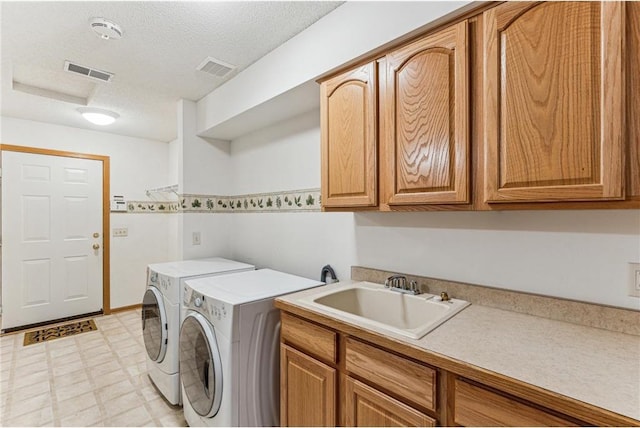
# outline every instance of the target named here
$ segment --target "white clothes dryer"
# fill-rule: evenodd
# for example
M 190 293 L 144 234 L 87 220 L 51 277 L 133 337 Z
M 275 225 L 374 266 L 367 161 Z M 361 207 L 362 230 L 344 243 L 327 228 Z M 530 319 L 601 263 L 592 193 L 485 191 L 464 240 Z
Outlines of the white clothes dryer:
M 252 270 L 256 268 L 251 265 L 222 258 L 207 258 L 154 264 L 150 264 L 147 269 L 147 285 L 142 304 L 142 327 L 144 342 L 147 354 L 147 367 L 149 376 L 158 389 L 171 404 L 181 404 L 179 373 L 179 332 L 181 320 L 181 303 L 185 279 Z
M 253 271 L 186 281 L 187 287 L 183 296 L 184 314 L 180 335 L 180 358 L 183 407 L 185 419 L 190 426 L 279 426 L 279 343 L 280 315 L 274 304 L 274 297 L 321 285 L 321 282 L 267 269 Z

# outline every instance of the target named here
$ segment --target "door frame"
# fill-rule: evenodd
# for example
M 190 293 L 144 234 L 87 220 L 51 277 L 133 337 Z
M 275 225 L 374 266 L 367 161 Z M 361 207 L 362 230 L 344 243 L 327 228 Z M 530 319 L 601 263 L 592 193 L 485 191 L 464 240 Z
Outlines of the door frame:
M 14 145 L 0 144 L 0 151 L 9 151 L 43 155 L 95 160 L 102 162 L 102 213 L 103 227 L 102 231 L 103 241 L 103 282 L 102 286 L 103 290 L 103 315 L 111 314 L 110 299 L 110 205 L 109 201 L 110 195 L 110 157 L 108 156 L 64 151 Z

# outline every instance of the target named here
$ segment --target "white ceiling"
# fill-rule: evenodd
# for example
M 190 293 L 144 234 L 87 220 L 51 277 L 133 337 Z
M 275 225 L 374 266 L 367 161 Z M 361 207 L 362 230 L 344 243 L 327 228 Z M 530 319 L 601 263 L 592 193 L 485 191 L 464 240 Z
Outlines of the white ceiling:
M 337 7 L 342 3 L 316 1 L 294 2 L 138 1 L 75 1 L 13 2 L 1 1 L 0 5 L 1 23 L 1 115 L 5 116 L 58 124 L 168 142 L 176 138 L 177 132 L 176 104 L 179 99 L 198 100 L 251 64 Z M 86 122 L 77 111 L 80 104 L 25 93 L 14 89 L 14 82 L 85 99 L 88 106 L 111 110 L 121 115 L 114 125 L 100 127 Z M 89 25 L 89 19 L 102 17 L 118 23 L 125 32 L 121 40 L 103 40 L 93 33 Z M 116 74 L 111 82 L 99 82 L 63 71 L 65 60 Z M 237 66 L 231 74 L 222 79 L 197 71 L 196 67 L 209 56 Z

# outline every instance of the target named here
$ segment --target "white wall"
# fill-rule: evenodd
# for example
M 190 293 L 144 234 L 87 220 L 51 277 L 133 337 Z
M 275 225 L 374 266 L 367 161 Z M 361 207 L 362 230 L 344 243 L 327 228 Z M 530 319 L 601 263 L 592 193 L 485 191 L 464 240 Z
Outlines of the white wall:
M 174 185 L 178 184 L 181 180 L 182 150 L 182 140 L 175 139 L 169 143 L 168 168 L 168 183 L 165 185 Z
M 122 136 L 113 134 L 11 118 L 1 117 L 0 142 L 4 144 L 26 146 L 110 156 L 110 181 L 111 195 L 123 195 L 126 200 L 147 200 L 146 189 L 166 185 L 168 178 L 169 144 L 162 142 Z M 111 308 L 140 304 L 145 288 L 146 264 L 167 261 L 171 237 L 169 231 L 170 214 L 123 214 L 113 213 L 110 217 L 111 227 L 127 227 L 129 236 L 124 238 L 111 238 Z
M 233 214 L 233 234 L 229 242 L 232 258 L 253 264 L 259 268 L 270 268 L 319 280 L 321 268 L 326 264 L 331 264 L 339 278 L 348 279 L 350 275 L 350 266 L 356 264 L 357 258 L 355 232 L 353 214 L 346 213 L 289 212 L 291 213 L 243 213 Z
M 180 177 L 179 178 L 180 192 L 190 194 L 223 194 L 229 187 L 230 174 L 229 153 L 230 149 L 228 141 L 209 141 L 197 136 L 196 121 L 196 103 L 188 100 L 179 100 L 178 105 L 178 140 L 181 140 L 182 157 Z
M 591 211 L 538 211 L 430 213 L 363 213 L 355 215 L 355 234 L 358 264 L 447 279 L 604 304 L 640 309 L 640 299 L 627 297 L 627 263 L 640 261 L 640 210 L 595 210 Z
M 296 117 L 282 124 L 275 125 L 233 141 L 231 148 L 231 163 L 232 179 L 231 194 L 235 195 L 252 193 L 313 188 L 319 187 L 320 179 L 319 159 L 320 149 L 319 145 L 309 143 L 320 139 L 319 126 L 319 110 L 315 110 Z
M 128 227 L 128 236 L 124 238 L 111 237 L 111 267 L 110 272 L 111 308 L 116 308 L 140 304 L 146 288 L 146 268 L 148 264 L 169 261 L 169 245 L 173 238 L 169 233 L 169 220 L 175 214 L 111 214 L 111 228 Z
M 330 262 L 342 279 L 349 279 L 351 265 L 359 265 L 585 301 L 639 309 L 640 299 L 627 297 L 627 262 L 640 262 L 640 210 L 604 210 L 598 211 L 436 212 L 412 213 L 241 213 L 233 215 L 233 235 L 229 241 L 233 257 L 264 267 L 270 267 L 317 279 L 323 265 Z M 313 112 L 235 140 L 231 145 L 234 190 L 238 193 L 263 192 L 320 186 L 320 140 L 318 115 Z
M 196 103 L 188 100 L 180 100 L 177 106 L 178 139 L 171 143 L 172 162 L 177 162 L 179 193 L 214 195 L 226 195 L 229 190 L 231 177 L 230 148 L 228 141 L 210 141 L 196 136 Z M 171 225 L 175 238 L 171 245 L 170 253 L 173 259 L 178 260 L 216 256 L 228 256 L 229 218 L 220 214 L 182 213 L 177 214 Z M 201 233 L 201 242 L 198 246 L 193 244 L 193 232 Z
M 231 257 L 231 253 L 229 242 L 232 236 L 232 231 L 231 214 L 215 213 L 217 214 L 205 213 L 186 213 L 182 215 L 182 231 L 184 238 L 182 244 L 183 251 L 182 256 L 178 259 L 188 259 L 210 257 L 214 256 L 225 257 Z M 201 236 L 201 245 L 193 245 L 192 240 L 192 236 L 193 232 L 199 232 Z

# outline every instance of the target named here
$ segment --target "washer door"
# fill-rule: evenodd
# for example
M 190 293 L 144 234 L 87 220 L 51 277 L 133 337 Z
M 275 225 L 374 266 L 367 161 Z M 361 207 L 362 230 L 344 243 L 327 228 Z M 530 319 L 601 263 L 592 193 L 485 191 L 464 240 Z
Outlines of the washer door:
M 158 289 L 154 287 L 149 287 L 143 296 L 142 311 L 142 328 L 145 347 L 148 355 L 151 360 L 157 362 L 162 362 L 165 356 L 167 347 L 167 331 L 168 327 L 167 322 L 167 317 L 162 296 Z
M 180 333 L 180 369 L 182 385 L 191 406 L 200 415 L 206 417 L 212 417 L 216 415 L 220 407 L 222 396 L 222 368 L 221 359 L 213 327 L 200 313 L 190 312 L 185 316 Z

